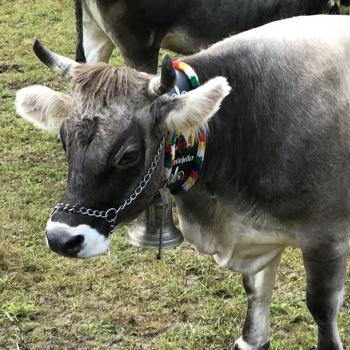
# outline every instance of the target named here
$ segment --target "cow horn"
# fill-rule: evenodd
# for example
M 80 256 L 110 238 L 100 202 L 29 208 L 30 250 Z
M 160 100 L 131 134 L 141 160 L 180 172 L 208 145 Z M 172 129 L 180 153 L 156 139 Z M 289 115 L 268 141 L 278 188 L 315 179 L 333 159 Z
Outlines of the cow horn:
M 161 72 L 160 76 L 156 76 L 151 79 L 149 83 L 149 87 L 148 89 L 150 94 L 154 96 L 159 96 L 164 94 L 170 91 L 174 86 L 176 82 L 176 73 L 174 68 L 172 64 L 172 60 L 169 55 L 165 55 L 162 61 Z
M 80 64 L 75 61 L 60 55 L 59 55 L 42 45 L 38 39 L 34 38 L 32 44 L 33 50 L 35 54 L 39 59 L 43 63 L 65 77 L 71 76 L 71 68 Z

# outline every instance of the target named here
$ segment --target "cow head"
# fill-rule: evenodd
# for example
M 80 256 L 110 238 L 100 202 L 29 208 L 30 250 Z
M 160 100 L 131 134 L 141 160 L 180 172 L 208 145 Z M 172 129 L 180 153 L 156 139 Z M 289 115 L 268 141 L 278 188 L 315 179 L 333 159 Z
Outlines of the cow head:
M 95 210 L 95 214 L 112 207 L 117 208 L 130 196 L 149 170 L 167 132 L 178 132 L 186 135 L 206 126 L 208 119 L 216 113 L 223 98 L 228 94 L 230 89 L 225 78 L 221 77 L 215 78 L 188 94 L 176 97 L 170 97 L 165 94 L 174 86 L 176 77 L 170 57 L 165 55 L 160 76 L 152 76 L 127 67 L 117 68 L 104 64 L 82 65 L 54 53 L 35 41 L 34 50 L 39 58 L 45 63 L 71 79 L 71 94 L 65 94 L 37 85 L 26 87 L 17 92 L 16 101 L 17 113 L 35 125 L 48 131 L 58 131 L 69 163 L 68 184 L 62 202 Z M 61 255 L 83 258 L 105 254 L 108 250 L 109 221 L 96 215 L 83 215 L 72 210 L 57 210 L 51 215 L 46 227 L 47 244 L 50 248 Z M 153 171 L 151 179 L 143 191 L 133 202 L 118 213 L 116 224 L 128 222 L 138 216 L 151 201 L 161 183 L 163 158 L 161 153 L 159 162 Z

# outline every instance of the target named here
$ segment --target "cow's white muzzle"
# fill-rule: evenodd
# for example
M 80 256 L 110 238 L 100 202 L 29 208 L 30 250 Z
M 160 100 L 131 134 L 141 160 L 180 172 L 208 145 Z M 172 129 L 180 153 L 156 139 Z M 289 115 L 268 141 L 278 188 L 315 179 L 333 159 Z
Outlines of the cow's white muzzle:
M 109 247 L 109 243 L 108 238 L 103 235 L 93 228 L 86 224 L 82 224 L 75 227 L 70 226 L 64 223 L 56 222 L 49 219 L 46 228 L 46 241 L 49 248 L 57 253 L 61 255 L 72 257 L 85 258 L 107 254 Z

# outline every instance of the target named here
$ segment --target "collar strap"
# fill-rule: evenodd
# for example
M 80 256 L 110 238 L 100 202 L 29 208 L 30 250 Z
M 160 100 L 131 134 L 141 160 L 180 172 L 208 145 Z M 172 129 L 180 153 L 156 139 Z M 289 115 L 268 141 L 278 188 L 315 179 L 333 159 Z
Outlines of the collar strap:
M 198 77 L 194 70 L 187 64 L 181 61 L 176 60 L 172 62 L 175 69 L 176 77 L 176 86 L 167 94 L 173 97 L 183 94 L 196 88 L 200 85 Z
M 167 181 L 167 185 L 171 193 L 175 194 L 180 192 L 187 191 L 194 185 L 198 178 L 201 170 L 204 158 L 206 142 L 207 138 L 205 133 L 199 131 L 198 134 L 186 139 L 182 136 L 174 133 L 166 135 L 164 163 L 165 173 Z M 187 64 L 177 60 L 172 62 L 176 72 L 177 79 L 175 88 L 168 94 L 174 97 L 188 92 L 200 86 L 198 77 L 194 70 Z
M 176 194 L 189 191 L 198 179 L 203 164 L 207 138 L 205 133 L 199 132 L 197 135 L 186 140 L 182 135 L 168 135 L 166 139 L 164 162 L 165 174 L 167 181 L 167 186 L 172 194 Z
M 189 80 L 192 87 L 192 89 L 198 88 L 200 84 L 199 79 L 197 75 L 190 65 L 189 65 L 186 63 L 178 60 L 174 60 L 176 61 L 173 61 L 173 67 L 174 67 L 176 71 L 180 71 L 182 72 L 186 75 Z

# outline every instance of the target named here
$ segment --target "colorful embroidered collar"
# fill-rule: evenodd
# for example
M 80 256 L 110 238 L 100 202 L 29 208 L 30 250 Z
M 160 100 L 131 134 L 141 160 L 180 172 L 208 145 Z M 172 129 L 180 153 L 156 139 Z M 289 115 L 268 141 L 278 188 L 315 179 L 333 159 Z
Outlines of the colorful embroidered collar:
M 199 176 L 202 166 L 204 158 L 206 142 L 207 138 L 205 133 L 200 132 L 194 137 L 190 137 L 187 141 L 182 135 L 172 134 L 168 134 L 166 138 L 164 164 L 168 187 L 171 193 L 176 194 L 184 191 L 188 191 L 195 183 Z M 192 68 L 186 63 L 179 61 L 173 61 L 173 65 L 176 70 L 177 78 L 177 82 L 175 88 L 168 94 L 172 96 L 180 95 L 196 88 L 200 85 L 198 77 Z

